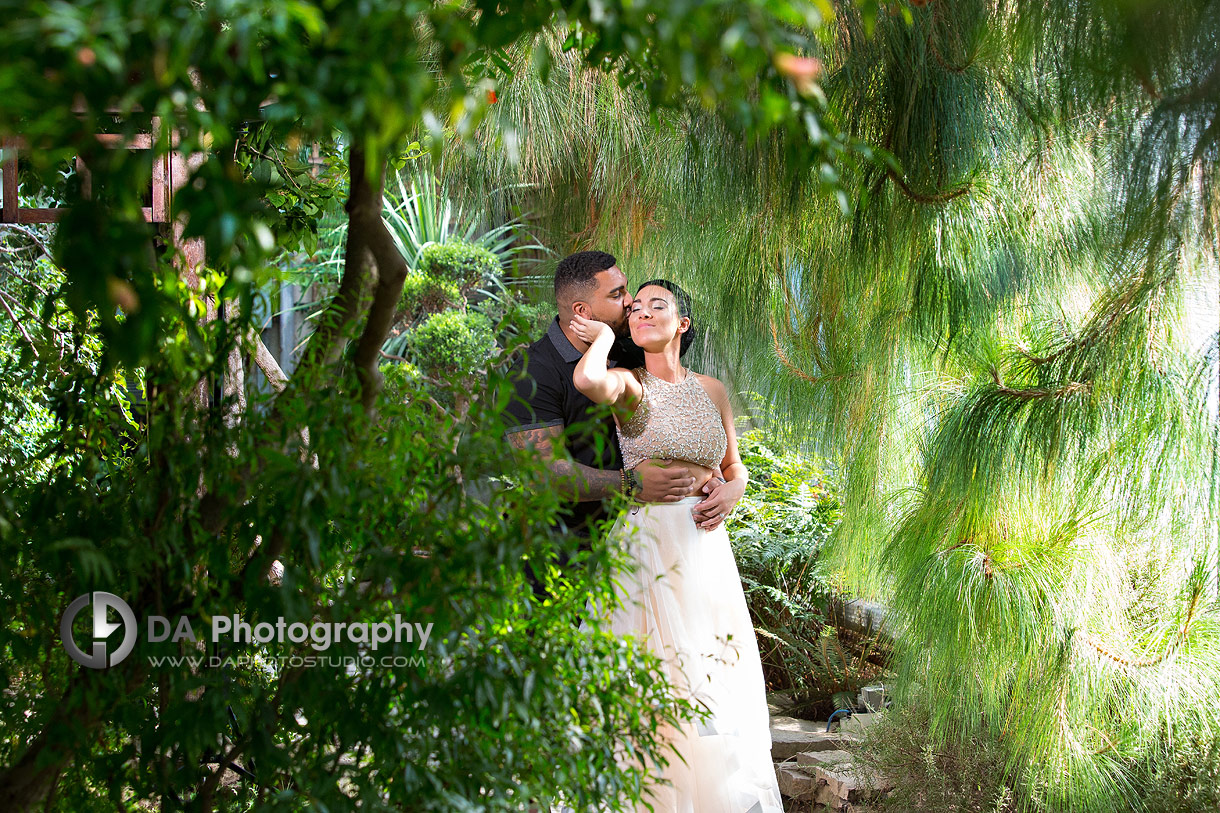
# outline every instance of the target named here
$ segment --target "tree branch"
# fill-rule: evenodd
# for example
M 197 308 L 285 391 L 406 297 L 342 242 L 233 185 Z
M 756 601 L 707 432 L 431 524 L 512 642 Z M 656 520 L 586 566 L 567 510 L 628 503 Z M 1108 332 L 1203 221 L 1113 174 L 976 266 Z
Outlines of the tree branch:
M 372 414 L 376 399 L 382 388 L 383 378 L 378 367 L 381 349 L 392 326 L 409 269 L 405 259 L 399 251 L 381 216 L 385 165 L 377 168 L 377 183 L 368 185 L 368 198 L 352 209 L 349 227 L 349 241 L 356 235 L 367 245 L 374 258 L 377 271 L 377 280 L 367 320 L 357 345 L 354 361 L 361 385 L 361 400 L 366 413 Z
M 1045 389 L 1016 389 L 1007 387 L 1001 378 L 998 371 L 992 368 L 992 377 L 998 392 L 1004 395 L 1025 400 L 1031 400 L 1045 398 L 1059 398 L 1078 393 L 1089 392 L 1089 383 L 1073 381 L 1063 386 L 1053 390 Z
M 23 225 L 11 223 L 5 223 L 2 228 L 9 229 L 22 233 L 31 240 L 41 253 L 49 259 L 54 259 L 50 249 L 43 241 L 40 235 L 35 231 Z
M 1161 663 L 1180 647 L 1187 637 L 1202 595 L 1202 589 L 1195 589 L 1189 605 L 1185 620 L 1165 649 L 1158 656 L 1145 659 L 1136 659 L 1132 656 L 1124 656 L 1116 653 L 1089 636 L 1085 638 L 1086 643 L 1100 655 L 1124 669 L 1153 667 Z
M 778 331 L 774 318 L 770 322 L 774 351 L 779 360 L 788 370 L 801 379 L 813 384 L 820 384 L 832 381 L 853 377 L 854 373 L 842 373 L 834 375 L 813 376 L 796 367 L 789 359 L 779 342 Z
M 921 193 L 909 186 L 899 174 L 891 168 L 887 172 L 888 176 L 908 198 L 918 203 L 925 204 L 937 204 L 946 202 L 970 192 L 971 184 L 966 184 L 956 189 L 932 193 Z
M 358 316 L 373 267 L 372 258 L 362 232 L 349 226 L 344 257 L 344 268 L 339 290 L 319 319 L 319 326 L 310 338 L 301 361 L 293 378 L 294 382 L 305 382 L 302 386 L 309 386 L 309 380 L 320 370 L 335 364 L 341 356 L 345 343 L 343 334 L 350 323 Z M 379 218 L 381 207 L 381 190 L 379 182 L 375 189 L 369 184 L 366 169 L 366 159 L 363 149 L 354 145 L 349 151 L 350 190 L 345 208 L 353 224 L 363 211 L 372 205 Z
M 0 290 L 0 305 L 8 315 L 14 325 L 24 338 L 29 345 L 35 357 L 40 357 L 36 346 L 32 339 L 25 329 L 21 322 L 9 307 L 6 300 L 7 296 Z
M 287 388 L 288 377 L 261 339 L 257 332 L 252 327 L 247 336 L 254 349 L 254 362 L 264 374 L 270 386 L 278 392 L 282 392 Z

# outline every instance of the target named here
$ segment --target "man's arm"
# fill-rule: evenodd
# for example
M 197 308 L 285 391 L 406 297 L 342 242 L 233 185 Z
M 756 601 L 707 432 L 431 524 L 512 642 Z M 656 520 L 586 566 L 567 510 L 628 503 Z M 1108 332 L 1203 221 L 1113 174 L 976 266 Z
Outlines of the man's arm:
M 599 500 L 621 492 L 622 477 L 619 470 L 605 470 L 593 468 L 555 455 L 555 443 L 562 438 L 563 425 L 551 425 L 524 429 L 508 433 L 508 440 L 518 449 L 532 449 L 540 459 L 546 461 L 553 476 L 553 484 L 560 493 L 578 502 Z

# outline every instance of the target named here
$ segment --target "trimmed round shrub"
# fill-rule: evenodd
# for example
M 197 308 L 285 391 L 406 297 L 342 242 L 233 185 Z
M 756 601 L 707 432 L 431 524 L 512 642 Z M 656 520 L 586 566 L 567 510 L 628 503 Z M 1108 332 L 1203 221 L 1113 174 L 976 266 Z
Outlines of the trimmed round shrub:
M 495 346 L 492 323 L 484 314 L 449 310 L 431 315 L 411 332 L 407 343 L 416 366 L 427 375 L 439 378 L 472 375 L 481 369 Z
M 453 240 L 445 243 L 428 243 L 420 249 L 416 270 L 428 276 L 456 284 L 462 291 L 467 290 L 501 272 L 501 264 L 496 255 L 486 249 L 461 240 Z
M 453 282 L 413 271 L 406 277 L 401 300 L 401 308 L 411 319 L 423 313 L 436 313 L 453 308 L 461 308 L 464 304 L 464 298 L 458 285 Z

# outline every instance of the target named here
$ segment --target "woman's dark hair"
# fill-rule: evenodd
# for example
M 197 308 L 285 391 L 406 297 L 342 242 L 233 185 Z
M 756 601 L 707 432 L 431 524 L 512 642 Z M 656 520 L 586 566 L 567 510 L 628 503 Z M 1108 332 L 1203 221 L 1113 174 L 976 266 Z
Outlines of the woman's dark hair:
M 688 293 L 675 283 L 664 279 L 655 279 L 646 282 L 639 286 L 637 292 L 647 286 L 656 286 L 664 288 L 673 294 L 678 312 L 681 317 L 691 318 L 691 323 L 686 332 L 680 338 L 680 356 L 684 355 L 690 345 L 694 342 L 696 330 L 691 311 L 691 302 Z

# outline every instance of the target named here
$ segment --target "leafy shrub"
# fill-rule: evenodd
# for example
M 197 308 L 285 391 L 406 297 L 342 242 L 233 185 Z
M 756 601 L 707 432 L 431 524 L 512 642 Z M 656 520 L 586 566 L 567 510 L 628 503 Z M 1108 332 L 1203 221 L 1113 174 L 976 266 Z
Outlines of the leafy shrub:
M 410 333 L 408 343 L 414 362 L 425 374 L 435 378 L 463 378 L 474 374 L 483 368 L 495 345 L 492 324 L 483 313 L 450 310 L 430 315 Z
M 1013 784 L 1006 780 L 1011 755 L 998 741 L 981 736 L 960 736 L 947 745 L 933 746 L 928 736 L 932 720 L 925 705 L 915 704 L 889 711 L 867 729 L 860 745 L 852 750 L 854 762 L 865 770 L 888 777 L 896 784 L 884 802 L 872 809 L 897 813 L 1015 813 L 1020 808 Z
M 416 393 L 420 385 L 420 371 L 415 365 L 409 362 L 386 362 L 378 366 L 383 378 L 384 396 L 387 401 L 399 403 L 406 400 Z
M 556 314 L 556 310 L 553 304 L 536 304 L 519 301 L 514 301 L 509 309 L 515 319 L 526 326 L 520 331 L 531 339 L 535 339 L 546 331 Z
M 834 695 L 852 694 L 882 671 L 883 662 L 870 640 L 859 640 L 828 624 L 827 603 L 833 592 L 818 559 L 822 546 L 841 517 L 841 505 L 819 460 L 777 446 L 776 432 L 753 429 L 739 436 L 739 451 L 751 475 L 750 483 L 728 526 L 750 610 L 755 621 L 765 673 L 771 688 L 790 692 L 797 714 L 825 718 L 841 700 Z
M 500 260 L 491 250 L 454 238 L 444 243 L 430 243 L 421 248 L 416 270 L 424 275 L 456 284 L 463 292 L 497 276 L 501 270 Z
M 1146 810 L 1158 813 L 1212 813 L 1220 809 L 1220 738 L 1200 732 L 1178 737 L 1173 744 L 1164 746 L 1165 756 L 1150 773 L 1143 789 L 1142 803 Z
M 412 272 L 406 278 L 401 300 L 401 309 L 407 319 L 411 320 L 423 314 L 437 313 L 449 309 L 460 309 L 464 307 L 465 300 L 458 285 L 453 282 L 416 272 Z

